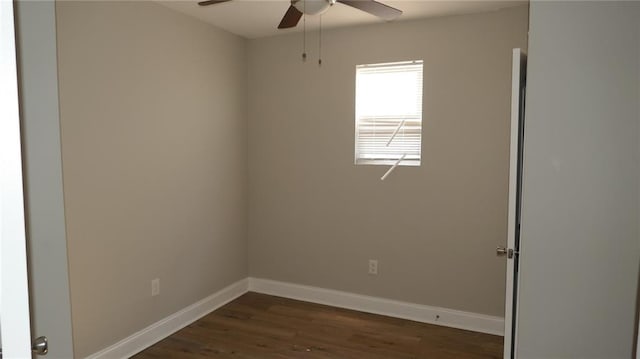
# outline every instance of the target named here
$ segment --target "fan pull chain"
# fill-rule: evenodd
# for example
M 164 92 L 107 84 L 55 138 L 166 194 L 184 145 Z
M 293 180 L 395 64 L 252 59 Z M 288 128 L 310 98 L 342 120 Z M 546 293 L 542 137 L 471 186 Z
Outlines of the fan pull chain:
M 321 67 L 322 65 L 322 15 L 320 15 L 319 20 L 319 51 L 318 66 Z
M 303 2 L 303 47 L 302 62 L 306 62 L 307 57 L 306 48 L 306 0 L 302 0 Z

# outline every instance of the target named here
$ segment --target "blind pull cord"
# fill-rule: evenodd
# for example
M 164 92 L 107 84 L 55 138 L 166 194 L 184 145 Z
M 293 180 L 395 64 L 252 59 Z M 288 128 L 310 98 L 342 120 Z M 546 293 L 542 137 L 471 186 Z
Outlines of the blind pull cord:
M 405 123 L 406 119 L 403 119 L 396 128 L 393 133 L 389 140 L 387 141 L 386 146 L 387 147 L 391 144 L 392 140 L 396 137 L 400 130 L 403 126 Z
M 306 0 L 303 0 L 303 45 L 302 62 L 306 62 L 307 57 L 306 48 Z
M 405 153 L 393 164 L 381 178 L 381 181 L 384 181 L 396 168 L 400 163 L 406 157 L 406 153 Z
M 319 20 L 319 53 L 318 66 L 321 67 L 322 65 L 322 15 L 320 15 Z

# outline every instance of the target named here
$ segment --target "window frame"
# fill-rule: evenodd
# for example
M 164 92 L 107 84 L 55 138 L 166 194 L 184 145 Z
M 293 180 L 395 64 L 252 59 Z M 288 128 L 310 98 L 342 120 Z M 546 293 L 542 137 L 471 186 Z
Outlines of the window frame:
M 355 121 L 354 144 L 354 165 L 383 165 L 420 166 L 422 161 L 422 125 L 424 114 L 423 98 L 424 94 L 424 60 L 411 60 L 395 62 L 356 65 L 355 85 Z M 416 90 L 420 92 L 415 94 L 417 108 L 417 112 L 411 115 L 402 115 L 394 114 L 390 115 L 366 116 L 359 115 L 359 76 L 373 73 L 386 74 L 393 73 L 393 70 L 384 72 L 384 68 L 396 69 L 416 67 L 420 69 L 407 69 L 401 73 L 414 73 L 419 74 Z M 384 141 L 384 139 L 375 134 L 377 123 L 388 123 L 382 126 L 384 135 L 390 139 L 389 143 L 397 141 L 398 135 L 405 139 L 400 145 L 410 147 L 408 152 L 413 152 L 407 160 L 406 153 L 401 155 L 392 146 L 386 156 L 373 152 L 363 153 L 360 141 L 367 136 L 373 143 Z M 361 134 L 364 121 L 370 122 L 366 126 L 374 128 L 374 134 L 366 136 Z M 409 140 L 406 139 L 406 131 L 409 127 Z M 419 144 L 415 146 L 415 138 L 417 136 Z M 374 150 L 380 143 L 371 146 Z M 387 122 L 394 122 L 393 127 Z

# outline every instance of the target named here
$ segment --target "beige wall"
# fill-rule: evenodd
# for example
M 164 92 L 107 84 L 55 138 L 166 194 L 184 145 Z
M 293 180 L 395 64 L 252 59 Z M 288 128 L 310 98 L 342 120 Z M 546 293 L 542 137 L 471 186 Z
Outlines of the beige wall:
M 300 61 L 302 34 L 297 34 L 249 41 L 249 259 L 251 276 L 286 281 L 498 316 L 503 315 L 505 260 L 495 256 L 495 247 L 505 243 L 506 237 L 511 48 L 526 47 L 528 7 L 521 6 L 497 12 L 327 31 L 323 34 L 323 67 L 317 67 L 317 33 L 308 34 L 307 44 L 310 59 L 306 64 Z M 388 167 L 353 165 L 355 68 L 357 64 L 411 60 L 424 59 L 423 166 L 416 168 L 400 168 L 383 183 L 379 179 Z M 380 275 L 367 275 L 367 262 L 369 258 L 379 259 Z
M 67 218 L 72 310 L 76 357 L 85 357 L 247 276 L 246 213 L 247 136 L 246 119 L 246 42 L 242 39 L 172 11 L 152 2 L 57 2 L 57 15 L 64 188 Z M 155 298 L 150 296 L 150 280 L 161 279 L 161 294 Z

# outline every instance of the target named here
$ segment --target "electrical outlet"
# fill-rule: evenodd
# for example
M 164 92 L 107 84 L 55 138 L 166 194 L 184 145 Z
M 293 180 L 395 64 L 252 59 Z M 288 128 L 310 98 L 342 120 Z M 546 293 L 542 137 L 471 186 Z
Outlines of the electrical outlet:
M 160 282 L 159 278 L 158 278 L 151 280 L 151 294 L 152 296 L 156 296 L 160 294 Z
M 370 259 L 369 262 L 368 273 L 372 275 L 377 275 L 378 273 L 378 260 L 374 259 Z

